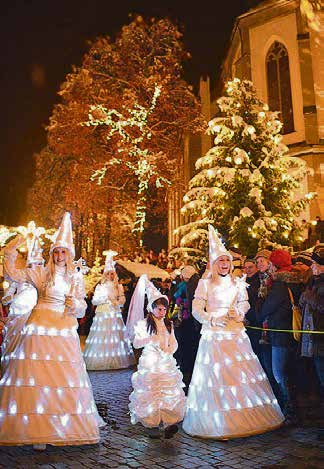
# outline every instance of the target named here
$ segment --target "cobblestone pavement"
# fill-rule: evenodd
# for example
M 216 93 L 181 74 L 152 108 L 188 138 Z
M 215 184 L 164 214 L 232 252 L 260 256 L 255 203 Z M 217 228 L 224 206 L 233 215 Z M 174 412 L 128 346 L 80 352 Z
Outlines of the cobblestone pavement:
M 114 468 L 125 469 L 130 468 L 173 469 L 241 468 L 292 468 L 296 469 L 307 468 L 324 468 L 324 449 L 317 439 L 317 432 L 315 428 L 283 428 L 274 432 L 248 438 L 222 442 L 192 438 L 181 431 L 171 440 L 152 440 L 145 436 L 141 425 L 131 426 L 128 413 L 128 399 L 131 389 L 130 379 L 132 370 L 105 372 L 91 372 L 90 377 L 93 385 L 95 397 L 100 413 L 104 417 L 108 414 L 109 424 L 101 431 L 101 444 L 90 446 L 68 447 L 47 447 L 46 451 L 36 452 L 30 446 L 22 447 L 0 447 L 0 468 L 41 468 L 46 469 L 81 468 Z

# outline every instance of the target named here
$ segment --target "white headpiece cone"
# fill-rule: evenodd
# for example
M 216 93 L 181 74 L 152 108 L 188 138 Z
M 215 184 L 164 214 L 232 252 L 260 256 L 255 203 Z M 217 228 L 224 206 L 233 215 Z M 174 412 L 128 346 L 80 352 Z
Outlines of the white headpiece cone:
M 159 298 L 165 298 L 168 300 L 167 296 L 163 295 L 148 279 L 146 274 L 142 274 L 138 281 L 132 297 L 130 303 L 126 325 L 126 329 L 127 333 L 129 339 L 133 342 L 134 338 L 134 327 L 139 321 L 144 319 L 144 310 L 145 294 L 147 295 L 148 301 L 147 310 L 152 312 L 152 303 Z
M 144 319 L 144 308 L 145 294 L 146 280 L 147 278 L 145 274 L 140 277 L 138 281 L 130 302 L 126 324 L 126 332 L 129 339 L 132 343 L 134 340 L 135 333 L 134 331 L 134 327 L 139 321 Z
M 30 246 L 28 246 L 28 249 L 27 264 L 31 264 L 35 263 L 39 264 L 44 263 L 44 260 L 42 255 L 43 249 L 41 248 L 40 241 L 38 237 L 39 236 L 34 236 L 33 240 Z
M 169 300 L 167 296 L 162 294 L 154 285 L 152 282 L 147 279 L 146 280 L 146 292 L 148 301 L 147 308 L 148 311 L 151 312 L 153 311 L 152 305 L 156 300 L 160 298 L 165 298 L 169 303 Z
M 106 257 L 104 270 L 104 274 L 105 273 L 109 271 L 115 271 L 115 262 L 112 258 L 118 254 L 117 252 L 112 250 L 107 250 L 109 251 L 104 251 L 104 253 L 102 253 L 106 255 Z
M 71 217 L 69 212 L 65 212 L 60 226 L 56 233 L 55 240 L 51 246 L 50 253 L 53 252 L 54 249 L 59 247 L 67 249 L 71 252 L 73 259 L 75 255 L 75 250 L 73 240 L 72 226 L 71 221 Z
M 211 225 L 209 225 L 209 260 L 211 266 L 214 262 L 215 262 L 217 258 L 224 255 L 225 256 L 229 257 L 232 262 L 232 256 L 220 239 L 215 228 Z

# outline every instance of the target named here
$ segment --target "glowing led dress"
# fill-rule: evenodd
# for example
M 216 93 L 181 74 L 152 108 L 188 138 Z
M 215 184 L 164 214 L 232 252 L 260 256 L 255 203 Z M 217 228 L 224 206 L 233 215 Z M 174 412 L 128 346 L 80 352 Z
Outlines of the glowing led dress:
M 135 339 L 133 343 L 135 348 L 144 348 L 138 364 L 138 371 L 133 374 L 132 379 L 132 384 L 134 389 L 130 396 L 130 402 L 129 406 L 132 424 L 139 422 L 145 426 L 150 428 L 157 427 L 161 424 L 165 427 L 169 425 L 175 424 L 183 419 L 185 404 L 185 395 L 183 389 L 182 374 L 176 364 L 173 354 L 177 348 L 177 343 L 173 329 L 169 335 L 163 320 L 154 319 L 157 326 L 157 334 L 150 335 L 147 331 L 146 320 L 139 321 L 135 326 Z
M 11 282 L 9 288 L 5 291 L 4 298 L 11 297 L 9 312 L 4 329 L 4 339 L 1 348 L 1 374 L 3 374 L 10 355 L 16 347 L 21 336 L 21 332 L 32 310 L 37 302 L 37 291 L 35 287 L 25 282 L 21 283 Z
M 237 278 L 233 279 L 228 275 L 224 277 L 220 276 L 216 283 L 209 279 L 200 280 L 196 290 L 193 305 L 193 316 L 202 323 L 201 337 L 187 400 L 186 410 L 183 426 L 184 431 L 190 435 L 208 438 L 223 439 L 235 438 L 257 434 L 272 430 L 281 425 L 284 419 L 265 374 L 256 356 L 253 352 L 249 340 L 242 323 L 245 312 L 250 308 L 247 299 L 246 283 L 241 279 Z M 211 320 L 212 316 L 217 325 L 211 326 Z
M 13 266 L 16 251 L 7 250 L 5 256 L 7 271 L 13 280 L 28 282 L 36 288 L 38 293 L 38 301 L 21 332 L 21 337 L 15 350 L 11 353 L 0 383 L 0 445 L 44 444 L 65 445 L 93 444 L 99 441 L 98 424 L 100 420 L 94 401 L 90 382 L 85 368 L 77 332 L 77 321 L 74 315 L 65 312 L 65 296 L 69 294 L 72 281 L 74 285 L 74 296 L 76 303 L 76 308 L 73 313 L 81 318 L 84 314 L 86 305 L 83 299 L 83 281 L 77 274 L 73 274 L 67 282 L 65 275 L 65 268 L 55 266 L 54 285 L 47 283 L 47 267 L 39 266 L 34 269 L 16 270 Z
M 92 301 L 94 305 L 97 305 L 96 313 L 88 336 L 86 342 L 86 346 L 84 352 L 84 359 L 88 370 L 102 370 L 126 368 L 135 364 L 135 359 L 130 341 L 125 335 L 126 330 L 121 313 L 120 308 L 125 303 L 125 298 L 122 285 L 109 281 L 97 285 L 95 289 L 94 296 Z

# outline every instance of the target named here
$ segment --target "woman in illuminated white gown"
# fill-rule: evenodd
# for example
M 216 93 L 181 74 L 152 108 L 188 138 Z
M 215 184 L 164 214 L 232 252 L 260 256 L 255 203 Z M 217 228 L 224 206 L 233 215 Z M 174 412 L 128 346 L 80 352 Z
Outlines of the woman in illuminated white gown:
M 125 335 L 126 331 L 120 308 L 125 302 L 125 297 L 123 287 L 118 281 L 117 272 L 116 274 L 113 258 L 117 253 L 113 251 L 109 250 L 106 255 L 106 261 L 103 276 L 100 282 L 95 289 L 92 303 L 97 306 L 95 316 L 88 336 L 86 340 L 86 346 L 84 350 L 84 359 L 88 370 L 99 370 L 120 369 L 129 367 L 135 364 L 135 359 L 130 341 Z
M 249 307 L 245 280 L 238 278 L 233 278 L 230 274 L 232 257 L 221 242 L 212 226 L 209 226 L 209 254 L 211 270 L 211 277 L 199 280 L 193 303 L 193 315 L 202 325 L 200 342 L 188 395 L 183 430 L 190 435 L 207 438 L 226 439 L 242 437 L 265 432 L 280 427 L 284 418 L 264 372 L 256 356 L 253 352 L 242 322 Z
M 21 332 L 32 310 L 35 306 L 37 302 L 37 291 L 34 286 L 27 282 L 19 282 L 11 281 L 9 287 L 4 293 L 1 304 L 9 306 L 9 313 L 5 323 L 4 332 L 3 330 L 4 337 L 1 349 L 1 374 L 3 374 L 7 363 L 10 358 L 10 354 L 14 351 L 21 336 Z M 34 268 L 38 265 L 43 265 L 42 250 L 40 246 L 38 237 L 34 235 L 32 242 L 27 244 L 28 249 L 27 262 L 27 267 Z M 26 260 L 18 260 L 15 267 L 26 268 Z M 7 277 L 6 271 L 3 276 Z
M 77 317 L 82 317 L 85 311 L 84 290 L 82 273 L 75 270 L 73 263 L 74 251 L 70 215 L 66 212 L 50 252 L 50 258 L 46 267 L 40 266 L 35 269 L 15 270 L 14 263 L 21 240 L 16 239 L 5 249 L 5 265 L 8 273 L 13 280 L 31 283 L 38 290 L 38 301 L 22 331 L 19 343 L 8 363 L 4 374 L 0 382 L 0 445 L 14 445 L 33 444 L 36 449 L 44 449 L 46 444 L 57 445 L 70 445 L 93 444 L 99 441 L 98 424 L 100 420 L 94 401 L 90 382 L 85 368 L 77 332 Z

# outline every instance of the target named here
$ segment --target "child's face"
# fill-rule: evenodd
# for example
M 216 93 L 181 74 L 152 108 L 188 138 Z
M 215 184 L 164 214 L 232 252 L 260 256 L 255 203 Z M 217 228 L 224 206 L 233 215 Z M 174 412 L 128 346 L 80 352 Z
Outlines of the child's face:
M 165 317 L 167 310 L 167 309 L 164 305 L 160 304 L 159 304 L 154 308 L 153 309 L 153 314 L 157 319 L 161 319 Z

